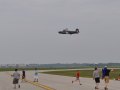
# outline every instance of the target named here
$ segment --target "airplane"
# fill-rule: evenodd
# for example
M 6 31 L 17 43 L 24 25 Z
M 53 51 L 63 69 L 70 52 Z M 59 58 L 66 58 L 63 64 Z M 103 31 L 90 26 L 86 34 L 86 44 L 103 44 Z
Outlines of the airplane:
M 74 34 L 78 34 L 79 33 L 79 29 L 78 28 L 74 31 L 69 31 L 67 27 L 66 29 L 63 30 L 58 32 L 60 34 L 70 34 L 70 35 Z

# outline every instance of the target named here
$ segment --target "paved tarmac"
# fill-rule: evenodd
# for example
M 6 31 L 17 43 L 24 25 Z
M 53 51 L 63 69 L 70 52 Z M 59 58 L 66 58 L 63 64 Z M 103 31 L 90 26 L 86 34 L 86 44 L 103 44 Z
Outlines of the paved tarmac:
M 94 80 L 91 78 L 81 78 L 81 81 L 82 85 L 78 85 L 80 84 L 77 82 L 76 82 L 72 84 L 72 80 L 76 79 L 73 77 L 62 76 L 56 75 L 52 75 L 44 74 L 40 73 L 39 76 L 39 83 L 34 83 L 33 80 L 34 71 L 26 71 L 26 73 L 27 79 L 26 77 L 27 82 L 21 83 L 21 82 L 20 80 L 21 87 L 20 89 L 18 88 L 15 90 L 94 90 L 95 84 Z M 9 75 L 13 73 L 11 72 L 0 72 L 0 90 L 14 90 L 13 88 L 12 81 L 12 77 Z M 120 90 L 120 81 L 110 80 L 109 89 L 110 90 Z M 104 90 L 104 81 L 102 80 L 101 79 L 100 88 L 99 90 Z

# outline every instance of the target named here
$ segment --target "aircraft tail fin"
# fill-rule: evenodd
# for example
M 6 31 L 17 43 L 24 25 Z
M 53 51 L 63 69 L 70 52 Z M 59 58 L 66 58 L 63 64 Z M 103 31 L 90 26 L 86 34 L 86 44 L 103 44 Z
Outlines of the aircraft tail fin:
M 79 29 L 77 27 L 76 32 L 79 33 Z

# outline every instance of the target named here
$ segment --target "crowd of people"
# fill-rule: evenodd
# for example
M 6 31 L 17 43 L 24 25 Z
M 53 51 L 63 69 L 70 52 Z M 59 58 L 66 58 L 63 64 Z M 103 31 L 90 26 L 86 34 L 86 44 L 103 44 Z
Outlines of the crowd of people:
M 100 79 L 102 79 L 106 82 L 105 83 L 104 89 L 107 90 L 108 90 L 108 86 L 110 77 L 108 76 L 110 76 L 110 72 L 115 70 L 111 69 L 108 69 L 106 65 L 102 70 L 102 77 L 100 74 L 100 68 L 99 70 L 96 66 L 93 72 L 93 80 L 95 80 L 96 86 L 95 84 L 95 89 L 99 89 Z M 16 89 L 17 85 L 18 87 L 19 89 L 20 87 L 20 82 L 19 84 L 20 76 L 20 72 L 19 74 L 18 69 L 15 69 L 15 72 L 11 75 L 13 78 L 14 89 Z M 80 79 L 80 72 L 78 69 L 75 75 L 76 79 L 71 82 L 73 83 L 78 81 L 80 86 L 81 84 L 82 86 Z M 39 71 L 38 73 L 37 68 L 35 68 L 34 77 L 33 75 L 34 79 L 33 82 L 38 82 L 38 81 L 39 75 L 38 77 Z M 26 82 L 26 73 L 24 69 L 22 71 L 21 82 Z M 116 79 L 115 77 L 115 80 L 120 80 L 120 73 L 119 75 Z
M 93 72 L 93 81 L 94 79 L 96 84 L 95 87 L 96 90 L 99 89 L 100 79 L 104 80 L 105 84 L 104 89 L 107 90 L 108 90 L 108 86 L 110 77 L 110 72 L 115 70 L 113 69 L 108 69 L 106 65 L 102 70 L 102 76 L 100 75 L 100 71 L 96 66 Z M 73 82 L 72 80 L 72 83 L 76 81 L 78 81 L 80 85 L 82 85 L 80 81 L 80 71 L 77 71 L 76 74 L 76 78 Z M 115 80 L 120 80 L 120 73 L 119 75 L 116 79 L 115 77 Z
M 21 76 L 19 72 L 18 73 L 18 69 L 15 69 L 14 73 L 11 75 L 13 78 L 13 83 L 14 87 L 12 88 L 16 89 L 18 85 L 18 88 L 20 88 L 20 83 L 19 80 L 20 82 L 20 76 L 21 77 L 21 81 L 22 82 L 26 82 L 26 72 L 23 68 Z M 33 77 L 34 77 L 33 83 L 34 82 L 38 82 L 38 77 L 39 71 L 38 73 L 37 68 L 35 68 L 35 72 Z

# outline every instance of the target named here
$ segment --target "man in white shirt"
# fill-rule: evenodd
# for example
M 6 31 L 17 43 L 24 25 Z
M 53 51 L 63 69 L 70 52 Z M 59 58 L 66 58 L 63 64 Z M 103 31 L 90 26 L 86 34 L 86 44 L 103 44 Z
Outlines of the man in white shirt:
M 16 89 L 16 85 L 18 85 L 18 88 L 20 88 L 19 79 L 20 79 L 20 75 L 17 71 L 19 70 L 17 69 L 15 69 L 15 73 L 14 71 L 13 75 L 11 75 L 13 78 L 14 89 Z
M 96 84 L 95 89 L 99 89 L 100 78 L 99 71 L 97 67 L 95 67 L 95 70 L 93 72 L 93 80 L 95 80 Z

